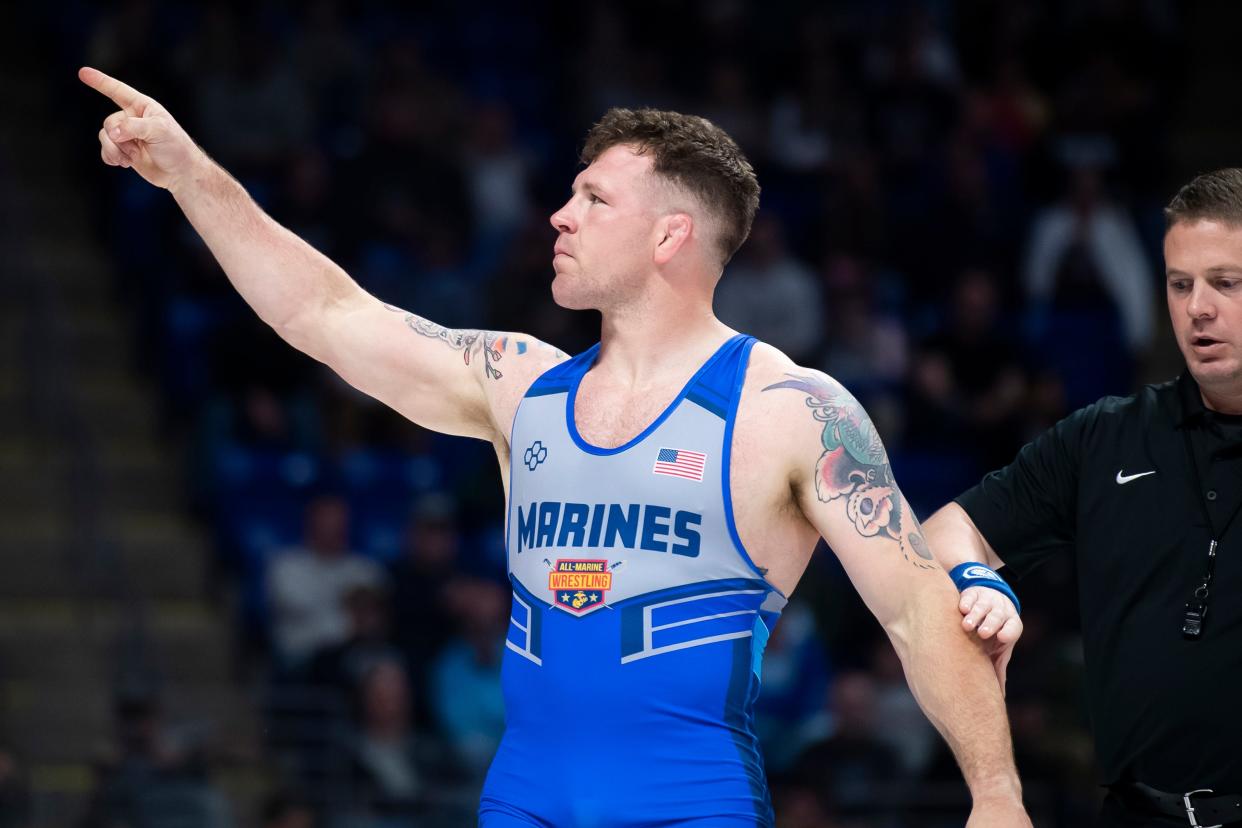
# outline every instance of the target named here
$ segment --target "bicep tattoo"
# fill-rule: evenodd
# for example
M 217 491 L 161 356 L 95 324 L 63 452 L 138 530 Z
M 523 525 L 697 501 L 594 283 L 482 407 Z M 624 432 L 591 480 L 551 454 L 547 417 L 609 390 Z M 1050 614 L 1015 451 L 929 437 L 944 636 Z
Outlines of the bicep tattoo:
M 386 310 L 405 314 L 406 325 L 422 336 L 439 340 L 452 349 L 463 352 L 464 364 L 469 365 L 481 354 L 485 376 L 494 380 L 502 379 L 503 373 L 496 367 L 511 346 L 518 355 L 527 353 L 528 341 L 515 339 L 511 342 L 509 337 L 494 332 L 471 329 L 452 329 L 385 303 Z M 553 350 L 559 359 L 564 357 L 563 352 L 536 340 L 537 346 Z
M 843 499 L 847 515 L 857 532 L 864 537 L 882 536 L 896 540 L 905 559 L 921 568 L 933 568 L 933 559 L 915 515 L 904 506 L 904 500 L 895 482 L 884 446 L 872 422 L 859 402 L 841 386 L 821 376 L 789 374 L 790 379 L 768 386 L 762 390 L 793 389 L 807 393 L 806 404 L 815 420 L 823 424 L 821 439 L 823 450 L 817 461 L 814 474 L 817 499 L 825 504 Z

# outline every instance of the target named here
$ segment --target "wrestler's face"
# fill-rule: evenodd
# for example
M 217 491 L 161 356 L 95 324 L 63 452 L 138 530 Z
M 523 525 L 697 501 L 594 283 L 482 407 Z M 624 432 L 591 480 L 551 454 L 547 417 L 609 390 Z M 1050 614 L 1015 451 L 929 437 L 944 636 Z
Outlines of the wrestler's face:
M 1210 220 L 1176 222 L 1166 233 L 1164 244 L 1168 305 L 1177 342 L 1192 375 L 1205 393 L 1236 395 L 1242 388 L 1242 227 Z
M 601 153 L 573 182 L 571 198 L 549 219 L 558 233 L 554 249 L 552 290 L 555 301 L 563 307 L 574 309 L 608 309 L 635 295 L 651 268 L 658 208 L 657 186 L 651 173 L 652 158 L 635 153 L 629 146 L 616 145 Z

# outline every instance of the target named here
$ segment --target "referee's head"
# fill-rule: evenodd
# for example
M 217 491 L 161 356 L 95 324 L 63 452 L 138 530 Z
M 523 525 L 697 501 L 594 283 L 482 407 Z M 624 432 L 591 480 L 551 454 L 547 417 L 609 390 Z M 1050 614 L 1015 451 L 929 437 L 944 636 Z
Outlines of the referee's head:
M 1227 168 L 1200 175 L 1181 188 L 1165 209 L 1167 228 L 1164 243 L 1167 297 L 1174 332 L 1183 357 L 1210 407 L 1230 413 L 1242 413 L 1242 168 Z

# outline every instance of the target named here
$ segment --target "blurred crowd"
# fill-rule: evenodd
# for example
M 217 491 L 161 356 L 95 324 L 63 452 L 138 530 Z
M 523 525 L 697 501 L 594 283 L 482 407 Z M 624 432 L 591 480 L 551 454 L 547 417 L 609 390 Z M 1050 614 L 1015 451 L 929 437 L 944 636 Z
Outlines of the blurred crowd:
M 1183 42 L 1177 6 L 1168 0 L 738 2 L 469 3 L 317 2 L 128 2 L 83 4 L 51 21 L 54 63 L 67 78 L 85 62 L 153 95 L 276 219 L 329 255 L 375 296 L 449 326 L 525 331 L 572 353 L 595 341 L 598 316 L 560 310 L 550 301 L 551 213 L 566 197 L 584 130 L 609 106 L 653 106 L 702 114 L 729 130 L 754 162 L 764 193 L 751 238 L 727 269 L 716 299 L 721 319 L 840 379 L 867 405 L 889 448 L 896 477 L 921 515 L 943 504 L 1075 406 L 1132 388 L 1156 337 L 1169 127 Z M 159 387 L 165 430 L 185 448 L 192 505 L 215 539 L 218 593 L 234 607 L 245 680 L 263 686 L 267 759 L 279 784 L 265 813 L 268 827 L 466 825 L 503 721 L 499 666 L 508 614 L 501 491 L 490 446 L 422 431 L 279 341 L 242 303 L 170 198 L 129 172 L 91 163 L 102 102 L 74 103 L 85 185 L 94 188 L 105 243 L 135 329 L 134 361 Z M 951 758 L 907 691 L 899 663 L 829 552 L 822 551 L 767 650 L 759 718 L 780 824 L 792 828 L 863 826 L 959 824 L 966 796 Z M 1020 583 L 1027 630 L 1011 669 L 1009 700 L 1018 758 L 1034 811 L 1052 824 L 1077 825 L 1095 800 L 1079 694 L 1073 563 L 1065 560 Z M 132 800 L 102 792 L 96 810 L 100 826 Z

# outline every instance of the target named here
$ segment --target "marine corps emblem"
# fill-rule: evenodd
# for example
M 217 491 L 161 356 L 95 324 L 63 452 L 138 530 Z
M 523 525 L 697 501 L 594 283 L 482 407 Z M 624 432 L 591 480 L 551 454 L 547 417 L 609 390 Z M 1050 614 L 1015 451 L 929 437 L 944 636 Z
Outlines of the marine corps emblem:
M 558 559 L 549 574 L 549 588 L 553 594 L 553 604 L 576 615 L 583 615 L 605 605 L 605 593 L 611 588 L 613 574 L 609 569 L 607 560 Z

